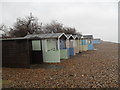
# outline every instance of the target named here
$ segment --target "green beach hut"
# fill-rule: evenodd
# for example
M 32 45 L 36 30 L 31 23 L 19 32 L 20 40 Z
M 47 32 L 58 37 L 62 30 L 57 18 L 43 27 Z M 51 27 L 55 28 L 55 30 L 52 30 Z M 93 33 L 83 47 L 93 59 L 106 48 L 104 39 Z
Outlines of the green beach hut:
M 46 63 L 59 63 L 60 61 L 60 59 L 64 59 L 68 58 L 68 51 L 66 48 L 65 50 L 66 46 L 62 46 L 64 47 L 64 49 L 61 49 L 61 45 L 62 47 L 61 42 L 61 41 L 65 43 L 67 41 L 65 41 L 67 38 L 65 34 L 63 33 L 49 33 L 47 34 L 38 34 L 28 35 L 25 37 L 29 38 L 27 37 L 36 38 L 34 37 L 41 39 L 42 40 L 42 44 L 41 47 L 42 45 L 43 58 L 43 62 Z M 34 47 L 36 50 L 40 48 L 37 47 L 39 43 L 39 39 L 38 41 L 33 42 Z

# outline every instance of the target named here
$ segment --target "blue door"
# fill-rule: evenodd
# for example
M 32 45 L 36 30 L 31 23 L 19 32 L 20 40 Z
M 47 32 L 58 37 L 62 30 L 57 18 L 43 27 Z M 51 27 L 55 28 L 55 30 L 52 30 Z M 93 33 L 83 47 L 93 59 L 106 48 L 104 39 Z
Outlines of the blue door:
M 93 50 L 94 49 L 93 44 L 89 44 L 88 46 L 88 50 Z

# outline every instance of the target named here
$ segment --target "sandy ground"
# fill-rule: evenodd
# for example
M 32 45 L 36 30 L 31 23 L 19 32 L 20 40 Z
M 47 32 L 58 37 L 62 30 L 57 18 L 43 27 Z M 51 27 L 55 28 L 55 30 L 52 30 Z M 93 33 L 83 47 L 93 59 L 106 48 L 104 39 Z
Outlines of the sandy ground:
M 19 88 L 117 88 L 118 86 L 118 45 L 114 43 L 106 42 L 101 43 L 103 44 L 95 45 L 96 50 L 84 52 L 76 55 L 67 60 L 62 60 L 60 64 L 48 64 L 32 65 L 30 69 L 16 68 L 4 68 L 2 69 L 3 77 L 3 87 L 6 88 L 12 88 L 10 87 Z

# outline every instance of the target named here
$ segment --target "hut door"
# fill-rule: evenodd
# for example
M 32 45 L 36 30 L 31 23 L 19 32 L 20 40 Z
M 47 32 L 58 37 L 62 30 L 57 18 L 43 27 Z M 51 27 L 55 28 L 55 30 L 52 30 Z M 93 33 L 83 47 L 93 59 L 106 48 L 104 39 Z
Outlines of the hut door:
M 36 64 L 43 63 L 43 59 L 42 50 L 42 45 L 41 40 L 32 40 L 32 59 L 31 63 L 34 64 Z
M 65 40 L 60 39 L 60 49 L 65 49 L 66 45 L 65 47 Z

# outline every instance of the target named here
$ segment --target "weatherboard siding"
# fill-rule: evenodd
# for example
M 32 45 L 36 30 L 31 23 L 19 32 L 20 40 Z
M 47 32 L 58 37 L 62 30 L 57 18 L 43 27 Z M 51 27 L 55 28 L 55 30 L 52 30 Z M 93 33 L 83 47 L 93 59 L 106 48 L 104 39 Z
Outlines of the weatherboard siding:
M 82 51 L 87 51 L 88 49 L 88 45 L 82 45 Z
M 77 40 L 77 53 L 79 53 L 79 40 Z
M 60 59 L 68 59 L 69 58 L 68 49 L 61 49 L 60 52 Z
M 48 51 L 52 50 L 56 50 L 56 45 L 57 47 L 56 42 L 57 42 L 56 39 L 47 39 L 46 41 L 47 47 L 46 47 Z
M 94 49 L 93 44 L 89 44 L 88 46 L 88 50 L 93 50 Z
M 93 44 L 100 44 L 102 42 L 99 40 L 93 40 L 93 42 L 92 40 Z
M 80 40 L 79 43 L 79 51 L 82 52 L 83 51 L 82 40 Z
M 57 51 L 49 51 L 44 53 L 44 63 L 59 63 L 60 61 L 60 50 L 55 50 Z
M 51 40 L 51 41 L 48 41 L 46 38 L 45 40 L 42 40 L 42 47 L 43 47 L 43 61 L 44 63 L 57 63 L 60 62 L 60 50 L 57 50 L 55 49 L 57 46 L 56 42 L 57 42 L 57 40 Z M 53 45 L 53 44 L 55 44 Z M 50 45 L 50 46 L 49 45 Z M 49 47 L 48 46 L 49 46 Z
M 80 45 L 79 47 L 79 51 L 82 52 L 83 50 L 83 45 Z

